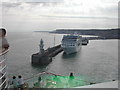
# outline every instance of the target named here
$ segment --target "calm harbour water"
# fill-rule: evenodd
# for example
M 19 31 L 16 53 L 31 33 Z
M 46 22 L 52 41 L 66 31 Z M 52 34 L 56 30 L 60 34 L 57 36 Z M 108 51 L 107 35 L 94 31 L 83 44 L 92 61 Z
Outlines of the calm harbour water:
M 67 76 L 70 72 L 74 72 L 74 75 L 79 76 L 83 76 L 88 79 L 88 81 L 100 82 L 104 82 L 113 80 L 114 79 L 116 80 L 118 77 L 118 40 L 96 40 L 90 41 L 88 45 L 86 46 L 82 46 L 81 50 L 78 53 L 70 55 L 64 55 L 63 52 L 57 55 L 49 65 L 45 67 L 36 66 L 32 66 L 31 63 L 31 55 L 39 51 L 39 45 L 38 47 L 41 37 L 44 41 L 45 47 L 45 49 L 54 45 L 54 35 L 55 37 L 55 43 L 56 45 L 61 43 L 61 40 L 63 35 L 55 34 L 44 33 L 32 32 L 26 32 L 22 33 L 14 32 L 9 32 L 7 38 L 10 44 L 10 50 L 8 56 L 8 67 L 9 77 L 13 76 L 14 75 L 21 75 L 25 78 L 27 78 L 39 73 L 43 71 L 59 74 Z

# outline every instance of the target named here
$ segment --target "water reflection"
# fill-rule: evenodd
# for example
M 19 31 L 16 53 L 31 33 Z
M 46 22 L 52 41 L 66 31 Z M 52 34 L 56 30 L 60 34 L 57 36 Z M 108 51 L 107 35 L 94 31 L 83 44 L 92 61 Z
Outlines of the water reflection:
M 67 54 L 64 52 L 63 51 L 62 58 L 65 59 L 74 58 L 79 54 L 77 53 Z
M 35 69 L 39 70 L 41 72 L 47 71 L 46 70 L 47 65 L 41 66 L 42 65 L 37 65 L 31 64 L 32 68 Z

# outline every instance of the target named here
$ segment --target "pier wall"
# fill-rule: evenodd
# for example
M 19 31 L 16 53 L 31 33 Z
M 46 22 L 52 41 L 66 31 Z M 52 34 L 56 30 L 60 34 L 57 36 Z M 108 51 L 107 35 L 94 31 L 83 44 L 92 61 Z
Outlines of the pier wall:
M 46 51 L 42 54 L 37 53 L 32 55 L 31 58 L 31 62 L 32 64 L 45 65 L 50 64 L 48 63 L 52 62 L 52 57 L 56 56 L 58 54 L 64 50 L 61 48 L 61 45 L 58 45 L 53 47 L 46 49 L 48 50 L 44 50 Z

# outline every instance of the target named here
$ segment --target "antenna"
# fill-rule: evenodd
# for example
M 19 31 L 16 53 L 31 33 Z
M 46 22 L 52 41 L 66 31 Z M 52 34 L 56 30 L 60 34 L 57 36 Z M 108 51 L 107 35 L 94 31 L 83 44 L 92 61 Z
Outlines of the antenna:
M 54 35 L 54 47 L 55 45 L 55 33 Z

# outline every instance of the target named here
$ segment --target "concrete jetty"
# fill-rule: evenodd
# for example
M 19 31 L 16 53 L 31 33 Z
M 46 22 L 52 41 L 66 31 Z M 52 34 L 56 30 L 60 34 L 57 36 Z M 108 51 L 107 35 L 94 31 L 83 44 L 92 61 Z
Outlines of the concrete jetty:
M 57 55 L 58 54 L 64 50 L 62 49 L 61 45 L 56 45 L 58 46 L 53 47 L 54 49 L 53 53 L 51 50 L 51 53 L 48 54 L 49 57 L 53 57 Z
M 43 40 L 41 39 L 40 43 L 39 47 L 40 45 L 40 51 L 37 53 L 32 55 L 31 58 L 31 62 L 32 64 L 45 65 L 50 64 L 48 63 L 52 62 L 52 57 L 56 56 L 58 54 L 64 50 L 61 48 L 61 45 L 59 45 L 49 48 L 46 50 L 43 49 L 44 43 L 43 45 Z

